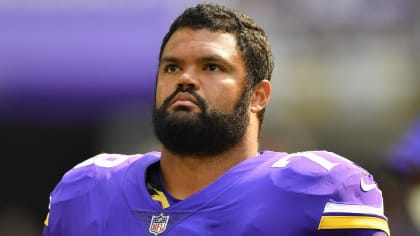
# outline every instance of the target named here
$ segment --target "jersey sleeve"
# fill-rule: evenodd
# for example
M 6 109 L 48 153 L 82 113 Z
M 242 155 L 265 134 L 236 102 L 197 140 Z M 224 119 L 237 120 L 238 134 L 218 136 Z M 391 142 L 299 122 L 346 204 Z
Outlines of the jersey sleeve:
M 348 160 L 334 153 L 328 152 L 316 152 L 316 155 L 322 157 L 335 164 L 331 171 L 331 179 L 335 182 L 337 187 L 328 202 L 325 204 L 318 228 L 320 230 L 335 230 L 339 229 L 348 230 L 356 230 L 351 235 L 381 235 L 375 231 L 381 231 L 390 235 L 387 219 L 384 214 L 384 207 L 382 193 L 372 175 L 363 168 Z
M 367 235 L 390 235 L 387 218 L 385 217 L 384 212 L 382 193 L 372 175 L 364 169 L 351 161 L 334 153 L 325 151 L 309 151 L 307 152 L 294 153 L 286 156 L 274 163 L 273 167 L 288 167 L 289 171 L 293 171 L 294 176 L 298 176 L 296 182 L 292 185 L 295 189 L 292 191 L 298 191 L 309 196 L 324 196 L 322 201 L 319 205 L 319 212 L 316 217 L 318 220 L 318 230 L 321 235 L 354 235 L 358 236 Z
M 83 232 L 95 232 L 95 220 L 97 216 L 103 213 L 100 206 L 102 202 L 107 201 L 107 193 L 118 187 L 118 177 L 121 170 L 141 156 L 129 156 L 114 154 L 100 154 L 77 165 L 67 172 L 64 175 L 60 181 L 55 187 L 50 196 L 49 212 L 44 222 L 44 226 L 42 236 L 73 235 L 83 235 Z

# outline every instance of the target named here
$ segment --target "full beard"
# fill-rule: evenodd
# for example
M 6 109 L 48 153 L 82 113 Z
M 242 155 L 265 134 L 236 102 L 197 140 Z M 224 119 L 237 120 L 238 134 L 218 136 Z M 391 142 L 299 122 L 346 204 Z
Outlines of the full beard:
M 243 140 L 249 121 L 249 116 L 247 110 L 249 103 L 250 89 L 246 86 L 232 113 L 223 113 L 217 110 L 208 111 L 208 106 L 204 99 L 202 98 L 191 89 L 177 89 L 172 95 L 167 98 L 159 108 L 154 107 L 153 112 L 153 122 L 155 134 L 166 149 L 175 154 L 182 156 L 197 156 L 201 157 L 221 154 L 230 149 Z M 196 99 L 201 112 L 197 113 L 191 111 L 187 108 L 183 107 L 176 109 L 171 113 L 167 112 L 170 103 L 178 92 L 188 92 Z

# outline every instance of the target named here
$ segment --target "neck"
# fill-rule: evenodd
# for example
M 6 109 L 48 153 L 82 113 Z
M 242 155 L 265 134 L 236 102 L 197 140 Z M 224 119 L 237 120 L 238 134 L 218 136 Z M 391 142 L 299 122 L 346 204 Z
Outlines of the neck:
M 163 182 L 167 191 L 174 197 L 178 199 L 184 199 L 206 187 L 222 175 L 231 168 L 239 163 L 256 155 L 258 151 L 258 144 L 257 139 L 250 139 L 248 135 L 245 135 L 243 140 L 235 146 L 221 154 L 212 156 L 198 156 L 192 155 L 186 156 L 182 156 L 172 153 L 163 146 L 161 161 L 161 169 Z

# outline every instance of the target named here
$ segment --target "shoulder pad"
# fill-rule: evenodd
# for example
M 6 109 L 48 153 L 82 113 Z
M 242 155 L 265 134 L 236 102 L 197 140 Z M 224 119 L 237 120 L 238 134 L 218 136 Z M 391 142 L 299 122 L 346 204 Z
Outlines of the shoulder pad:
M 78 164 L 64 174 L 61 180 L 57 185 L 52 193 L 52 200 L 58 201 L 66 200 L 73 197 L 82 195 L 89 191 L 93 186 L 98 184 L 105 180 L 109 181 L 112 178 L 123 169 L 142 156 L 143 155 L 135 155 L 131 156 L 125 155 L 101 153 Z
M 279 160 L 274 163 L 271 167 L 284 168 L 292 168 L 297 172 L 301 172 L 301 174 L 331 174 L 331 171 L 339 166 L 346 166 L 349 168 L 360 168 L 351 161 L 347 159 L 332 152 L 322 151 L 308 151 L 304 152 L 300 152 L 289 154 L 280 158 Z
M 308 196 L 324 196 L 327 201 L 324 206 L 321 221 L 319 225 L 319 229 L 352 229 L 357 228 L 378 229 L 388 233 L 389 231 L 384 213 L 382 193 L 370 173 L 350 160 L 331 152 L 323 151 L 309 151 L 290 154 L 279 159 L 270 167 L 282 169 L 272 174 L 276 176 L 275 183 L 283 189 L 304 194 Z
M 282 170 L 277 174 L 282 176 L 277 177 L 279 184 L 283 185 L 287 184 L 290 188 L 292 185 L 294 189 L 299 192 L 303 191 L 307 193 L 312 192 L 312 194 L 323 194 L 342 193 L 344 196 L 349 194 L 352 196 L 360 194 L 361 192 L 380 191 L 374 181 L 372 176 L 365 170 L 353 162 L 343 157 L 332 152 L 322 151 L 309 151 L 303 152 L 293 153 L 282 157 L 271 165 L 272 168 L 279 168 Z

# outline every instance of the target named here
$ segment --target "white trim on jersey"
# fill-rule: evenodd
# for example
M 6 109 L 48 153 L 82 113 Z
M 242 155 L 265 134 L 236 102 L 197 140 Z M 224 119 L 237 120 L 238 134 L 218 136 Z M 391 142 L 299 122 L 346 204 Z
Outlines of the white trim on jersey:
M 359 214 L 378 215 L 376 216 L 384 217 L 384 210 L 383 206 L 379 207 L 376 207 L 364 205 L 348 204 L 338 203 L 328 202 L 325 206 L 323 213 L 342 213 Z

